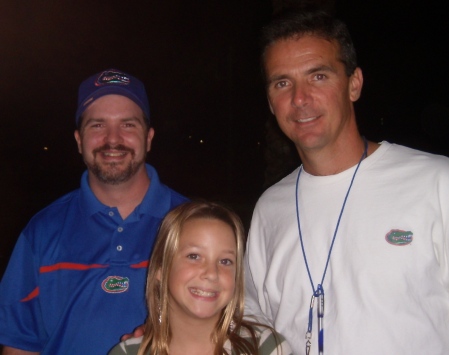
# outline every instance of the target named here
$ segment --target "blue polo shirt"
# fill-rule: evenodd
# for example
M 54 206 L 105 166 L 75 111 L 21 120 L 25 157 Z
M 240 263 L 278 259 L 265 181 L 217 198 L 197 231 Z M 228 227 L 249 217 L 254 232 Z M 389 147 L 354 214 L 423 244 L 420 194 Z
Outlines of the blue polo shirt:
M 103 205 L 95 196 L 89 186 L 87 172 L 82 175 L 81 188 L 62 197 L 35 215 L 20 235 L 0 285 L 0 344 L 43 354 L 104 354 L 119 341 L 120 337 L 144 322 L 147 312 L 145 302 L 145 286 L 148 261 L 160 222 L 167 212 L 187 199 L 161 183 L 154 168 L 146 164 L 147 172 L 152 182 L 141 204 L 123 221 L 117 208 Z

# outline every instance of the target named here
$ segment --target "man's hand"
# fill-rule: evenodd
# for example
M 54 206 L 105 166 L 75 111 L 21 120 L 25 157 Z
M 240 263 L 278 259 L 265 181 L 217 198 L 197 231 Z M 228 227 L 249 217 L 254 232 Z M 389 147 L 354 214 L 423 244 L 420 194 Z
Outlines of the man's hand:
M 136 338 L 144 335 L 145 327 L 144 325 L 141 325 L 134 329 L 133 333 L 123 335 L 120 340 L 123 341 L 124 341 L 131 338 Z M 11 355 L 13 355 L 12 353 Z

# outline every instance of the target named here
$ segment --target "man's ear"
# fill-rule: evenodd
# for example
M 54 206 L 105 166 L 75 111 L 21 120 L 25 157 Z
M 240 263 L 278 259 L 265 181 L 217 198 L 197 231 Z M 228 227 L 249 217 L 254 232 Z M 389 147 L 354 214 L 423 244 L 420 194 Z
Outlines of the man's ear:
M 271 113 L 274 115 L 275 114 L 271 103 L 268 94 L 267 97 L 268 103 Z
M 149 152 L 151 148 L 151 144 L 154 137 L 155 132 L 153 128 L 149 128 L 147 136 L 147 152 Z
M 79 130 L 75 130 L 74 135 L 75 139 L 77 143 L 79 153 L 82 154 L 82 150 L 81 141 Z
M 352 75 L 350 76 L 349 81 L 349 97 L 352 102 L 356 101 L 360 98 L 363 84 L 363 75 L 361 69 L 357 67 Z

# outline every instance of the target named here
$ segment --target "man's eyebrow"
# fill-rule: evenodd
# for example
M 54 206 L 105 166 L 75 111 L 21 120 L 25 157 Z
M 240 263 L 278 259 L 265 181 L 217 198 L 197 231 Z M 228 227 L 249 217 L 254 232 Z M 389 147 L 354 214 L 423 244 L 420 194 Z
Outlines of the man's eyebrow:
M 120 120 L 120 121 L 125 122 L 133 121 L 140 122 L 141 122 L 140 118 L 139 118 L 135 116 L 130 116 L 132 117 L 125 117 Z
M 326 72 L 337 73 L 336 69 L 332 66 L 326 65 L 322 65 L 314 67 L 313 67 L 305 71 L 305 74 L 308 75 L 313 74 L 319 72 Z M 268 86 L 274 82 L 281 80 L 288 79 L 289 79 L 289 75 L 285 74 L 278 74 L 280 75 L 275 75 L 267 79 L 267 86 Z
M 95 122 L 93 123 L 98 122 L 104 122 L 104 118 L 94 118 L 90 117 L 92 118 L 87 118 L 85 122 L 84 121 L 84 125 L 86 125 Z
M 275 75 L 267 79 L 267 85 L 269 85 L 274 82 L 277 81 L 287 79 L 289 78 L 289 76 L 285 74 L 281 74 L 279 75 Z
M 141 121 L 139 117 L 133 116 L 129 116 L 131 117 L 124 117 L 119 119 L 120 122 L 130 122 L 132 121 L 139 122 Z M 85 122 L 86 124 L 94 122 L 105 122 L 106 120 L 105 118 L 99 117 L 90 117 L 92 118 L 88 118 Z
M 336 69 L 334 67 L 326 65 L 320 65 L 322 66 L 313 67 L 309 69 L 305 72 L 307 75 L 319 72 L 329 72 L 336 73 Z
M 130 117 L 126 117 L 121 119 L 120 122 L 123 123 L 134 123 L 141 126 L 145 126 L 145 118 L 143 117 L 132 116 Z

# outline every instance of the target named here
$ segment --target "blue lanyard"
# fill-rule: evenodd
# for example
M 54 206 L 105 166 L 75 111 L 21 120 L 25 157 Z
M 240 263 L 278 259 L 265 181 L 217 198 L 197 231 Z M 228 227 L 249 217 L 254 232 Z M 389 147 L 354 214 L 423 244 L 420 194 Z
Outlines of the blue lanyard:
M 302 164 L 299 170 L 296 182 L 296 207 L 297 221 L 302 251 L 307 271 L 313 292 L 310 304 L 308 326 L 305 338 L 306 338 L 306 355 L 310 355 L 312 333 L 313 313 L 315 298 L 318 298 L 318 304 L 317 311 L 319 332 L 318 333 L 318 341 L 319 355 L 323 354 L 324 337 L 323 328 L 324 304 L 324 294 L 323 285 L 330 259 L 333 247 L 346 203 L 356 175 L 362 161 L 367 155 L 368 143 L 364 136 L 363 138 L 364 144 L 364 151 L 358 163 L 353 175 L 348 189 L 343 202 L 329 250 L 327 259 L 320 285 L 319 283 L 315 289 L 306 255 L 301 230 L 298 196 L 298 188 L 300 176 L 303 169 Z

